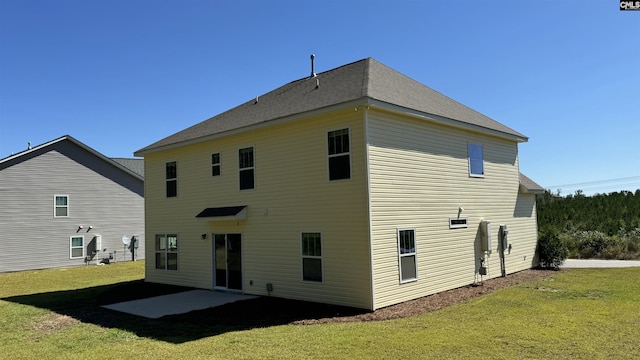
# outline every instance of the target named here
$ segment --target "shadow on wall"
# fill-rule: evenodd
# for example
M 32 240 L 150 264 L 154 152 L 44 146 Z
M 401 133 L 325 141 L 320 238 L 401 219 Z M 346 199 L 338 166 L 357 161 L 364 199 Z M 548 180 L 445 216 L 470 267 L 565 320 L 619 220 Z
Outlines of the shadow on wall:
M 482 280 L 482 276 L 487 275 L 486 270 L 487 269 L 486 258 L 484 255 L 484 252 L 482 248 L 484 230 L 483 229 L 481 221 L 478 225 L 474 242 L 475 267 L 474 278 L 476 283 Z M 484 272 L 481 268 L 485 268 Z
M 535 194 L 525 194 L 518 192 L 516 203 L 514 210 L 513 216 L 519 218 L 529 218 L 533 216 L 533 214 L 536 202 L 535 198 Z

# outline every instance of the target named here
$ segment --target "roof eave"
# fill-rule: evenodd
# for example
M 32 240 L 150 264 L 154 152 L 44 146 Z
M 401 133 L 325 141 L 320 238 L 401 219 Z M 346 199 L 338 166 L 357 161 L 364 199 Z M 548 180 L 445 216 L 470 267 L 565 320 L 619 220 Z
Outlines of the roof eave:
M 408 108 L 369 98 L 368 105 L 394 112 L 401 113 L 449 126 L 463 129 L 471 131 L 484 133 L 522 143 L 528 141 L 528 137 L 518 133 L 509 133 L 453 119 Z
M 271 126 L 314 116 L 351 108 L 356 108 L 367 103 L 366 98 L 361 98 L 316 109 L 263 121 L 259 123 L 243 127 L 221 132 L 200 137 L 188 140 L 155 147 L 147 147 L 134 152 L 135 156 L 143 156 L 153 153 L 168 150 L 221 138 Z

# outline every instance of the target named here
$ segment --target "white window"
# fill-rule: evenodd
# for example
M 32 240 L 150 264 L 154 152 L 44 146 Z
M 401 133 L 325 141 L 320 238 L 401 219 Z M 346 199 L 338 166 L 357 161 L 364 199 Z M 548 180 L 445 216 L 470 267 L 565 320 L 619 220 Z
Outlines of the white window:
M 69 196 L 67 195 L 54 195 L 54 217 L 68 217 L 69 215 Z
M 174 160 L 173 162 L 166 162 L 166 197 L 177 197 L 177 164 Z
M 248 147 L 239 150 L 239 189 L 242 190 L 250 189 L 254 189 L 255 185 L 255 181 L 254 152 L 254 147 Z
M 350 149 L 349 128 L 338 130 L 328 132 L 328 156 L 329 180 L 335 180 L 350 179 L 351 175 L 350 172 Z
M 221 172 L 220 153 L 213 153 L 211 156 L 212 172 L 212 176 L 221 176 Z
M 483 153 L 483 149 L 482 145 L 475 144 L 469 143 L 468 145 L 469 167 L 469 175 L 472 177 L 484 177 Z
M 322 282 L 323 279 L 322 274 L 322 256 L 321 233 L 315 232 L 303 232 L 301 236 L 302 242 L 302 268 L 303 280 L 306 281 Z
M 178 238 L 177 234 L 155 234 L 155 268 L 162 270 L 178 270 Z
M 399 268 L 400 276 L 400 282 L 402 283 L 417 280 L 416 251 L 415 236 L 415 229 L 398 229 L 397 233 L 398 241 Z
M 84 236 L 71 236 L 70 239 L 70 257 L 71 259 L 82 258 L 85 256 L 84 251 Z

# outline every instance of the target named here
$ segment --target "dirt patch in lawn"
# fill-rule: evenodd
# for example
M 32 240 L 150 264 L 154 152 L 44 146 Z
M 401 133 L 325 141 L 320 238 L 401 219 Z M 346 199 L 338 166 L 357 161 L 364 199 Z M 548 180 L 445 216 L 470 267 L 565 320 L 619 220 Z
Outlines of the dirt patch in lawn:
M 70 327 L 80 323 L 80 321 L 70 316 L 60 314 L 53 312 L 46 314 L 41 316 L 35 319 L 31 325 L 31 329 L 38 331 L 41 335 L 49 335 L 57 331 L 63 330 Z

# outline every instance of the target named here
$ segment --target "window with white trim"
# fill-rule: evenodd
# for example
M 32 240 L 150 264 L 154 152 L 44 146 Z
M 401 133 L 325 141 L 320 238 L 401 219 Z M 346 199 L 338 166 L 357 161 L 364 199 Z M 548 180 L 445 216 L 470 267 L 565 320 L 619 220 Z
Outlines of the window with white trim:
M 178 270 L 178 238 L 177 234 L 155 234 L 155 268 L 161 270 Z
M 415 237 L 415 229 L 398 229 L 397 233 L 398 241 L 398 248 L 400 280 L 401 283 L 418 280 L 417 279 L 416 250 Z
M 484 177 L 483 151 L 483 145 L 468 143 L 469 168 L 469 175 L 472 177 Z
M 241 190 L 254 189 L 255 185 L 255 177 L 254 154 L 254 147 L 248 147 L 247 148 L 239 149 L 239 189 Z
M 221 172 L 220 153 L 213 153 L 211 156 L 212 172 L 212 176 L 221 176 Z
M 350 149 L 349 128 L 337 130 L 328 132 L 328 156 L 329 180 L 335 180 L 350 179 L 351 175 L 350 170 Z
M 306 281 L 322 282 L 323 278 L 322 275 L 322 256 L 321 233 L 315 232 L 304 232 L 301 234 L 302 246 L 302 270 L 303 280 Z
M 84 236 L 80 235 L 76 236 L 71 236 L 70 239 L 70 258 L 73 259 L 80 258 L 84 258 L 85 254 L 84 249 Z
M 54 195 L 54 217 L 68 217 L 69 215 L 69 196 L 67 195 Z
M 174 161 L 166 163 L 166 197 L 177 197 L 177 163 Z

